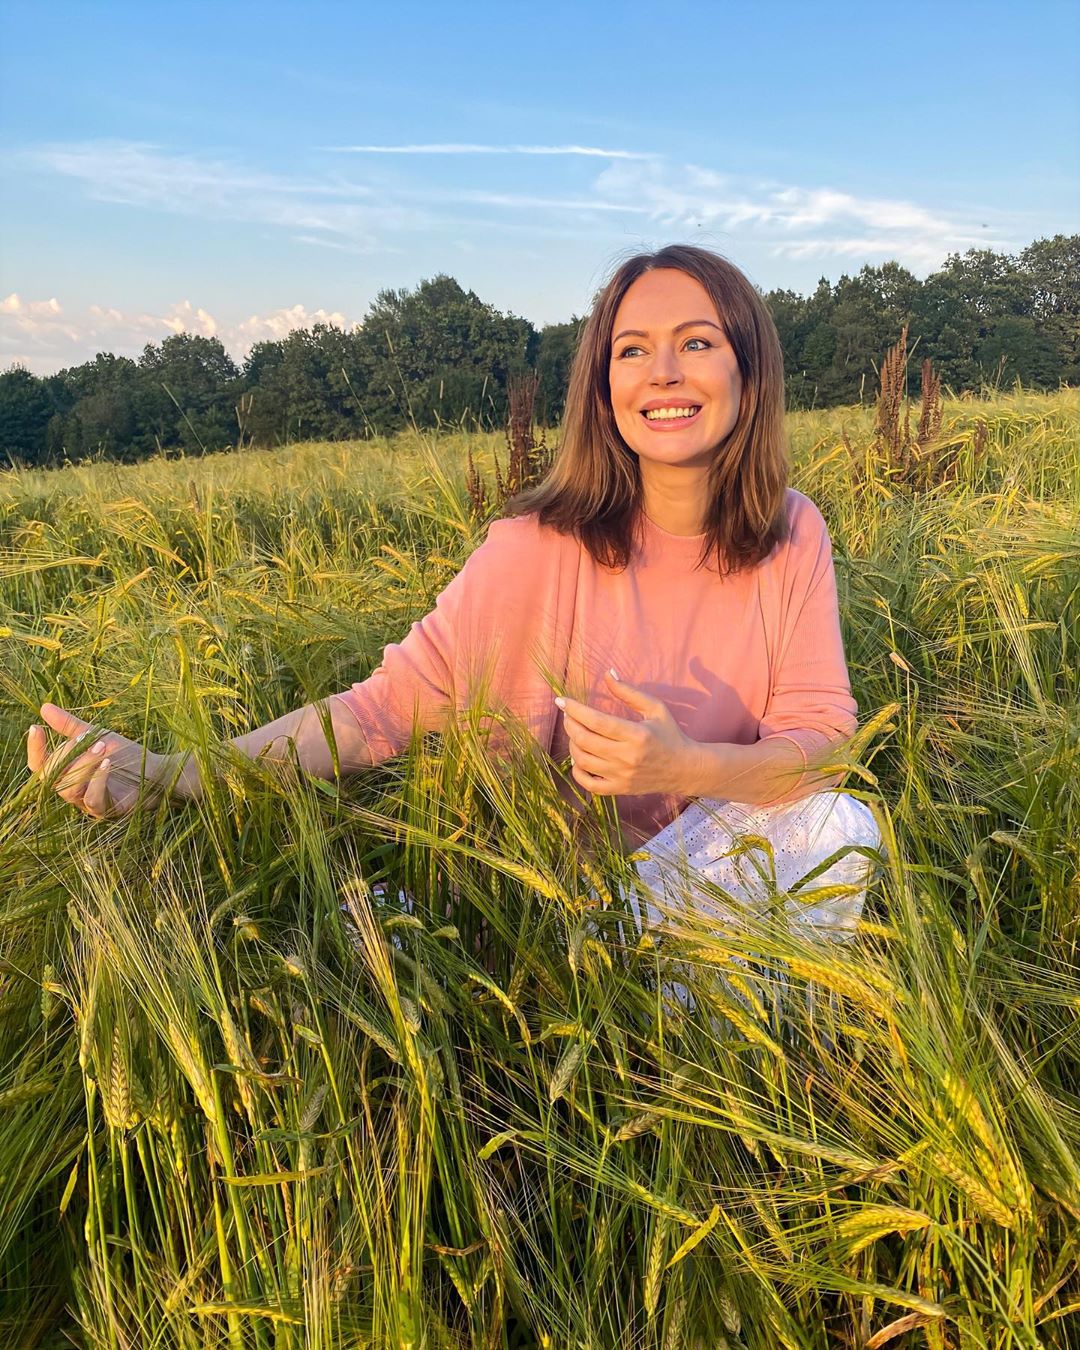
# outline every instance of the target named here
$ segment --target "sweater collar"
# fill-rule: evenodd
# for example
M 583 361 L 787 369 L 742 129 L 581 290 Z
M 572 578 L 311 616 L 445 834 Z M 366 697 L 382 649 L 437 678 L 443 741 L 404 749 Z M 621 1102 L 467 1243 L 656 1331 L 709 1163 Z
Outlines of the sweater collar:
M 653 565 L 669 560 L 692 565 L 699 559 L 706 536 L 704 533 L 690 536 L 675 534 L 662 528 L 642 512 L 645 560 Z

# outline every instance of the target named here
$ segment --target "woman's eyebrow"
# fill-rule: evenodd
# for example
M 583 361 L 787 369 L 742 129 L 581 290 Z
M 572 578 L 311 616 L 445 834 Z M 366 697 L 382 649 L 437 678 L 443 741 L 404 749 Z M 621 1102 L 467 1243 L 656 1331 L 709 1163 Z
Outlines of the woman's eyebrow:
M 688 327 L 699 326 L 708 326 L 723 332 L 722 327 L 709 319 L 698 319 L 685 321 L 675 326 L 671 331 L 677 333 Z M 625 337 L 630 336 L 649 337 L 648 332 L 641 330 L 623 330 L 612 339 L 613 343 Z

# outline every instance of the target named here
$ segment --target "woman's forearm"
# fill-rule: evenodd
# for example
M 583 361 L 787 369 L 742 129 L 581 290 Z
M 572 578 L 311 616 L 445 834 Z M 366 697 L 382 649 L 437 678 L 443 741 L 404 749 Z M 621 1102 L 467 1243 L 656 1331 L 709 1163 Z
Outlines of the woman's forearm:
M 247 758 L 275 761 L 295 760 L 303 770 L 316 777 L 332 781 L 339 773 L 346 776 L 372 764 L 372 759 L 355 717 L 340 698 L 332 696 L 318 704 L 311 704 L 286 714 L 270 723 L 232 739 L 229 743 Z M 196 800 L 202 795 L 203 785 L 196 756 L 190 754 L 167 757 L 176 779 L 170 795 L 181 800 Z M 337 764 L 323 725 L 328 715 L 336 754 Z
M 688 774 L 691 790 L 686 795 L 721 799 L 760 805 L 782 801 L 791 794 L 821 790 L 835 782 L 834 778 L 816 772 L 798 743 L 777 735 L 748 745 L 729 743 L 698 743 L 694 746 Z

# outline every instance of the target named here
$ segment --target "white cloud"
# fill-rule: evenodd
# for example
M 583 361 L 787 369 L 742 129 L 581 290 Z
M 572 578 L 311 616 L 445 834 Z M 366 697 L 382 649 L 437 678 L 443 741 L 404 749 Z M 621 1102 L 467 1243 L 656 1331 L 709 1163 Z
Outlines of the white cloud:
M 146 344 L 159 342 L 173 334 L 186 333 L 219 338 L 232 356 L 241 362 L 257 341 L 281 339 L 294 330 L 310 328 L 318 323 L 347 328 L 345 315 L 321 309 L 310 311 L 300 303 L 233 322 L 221 322 L 205 309 L 185 300 L 173 304 L 161 315 L 93 304 L 77 315 L 67 315 L 56 299 L 27 302 L 14 293 L 0 302 L 0 369 L 16 363 L 42 375 L 92 359 L 99 351 L 137 358 Z
M 948 253 L 974 246 L 1011 247 L 1011 238 L 976 228 L 975 220 L 932 210 L 910 201 L 857 195 L 827 187 L 810 187 L 742 182 L 695 165 L 674 165 L 655 159 L 647 164 L 611 164 L 597 176 L 593 188 L 606 202 L 643 206 L 653 221 L 685 231 L 700 225 L 724 228 L 743 242 L 789 258 L 848 257 L 864 263 L 892 258 L 916 269 L 929 270 L 941 264 Z
M 17 293 L 13 292 L 0 303 L 0 314 L 14 316 L 30 321 L 45 317 L 55 316 L 61 314 L 61 307 L 55 297 L 42 301 L 23 301 Z
M 32 354 L 43 339 L 52 342 L 73 342 L 79 338 L 79 330 L 64 315 L 61 305 L 55 297 L 45 300 L 24 300 L 14 291 L 0 302 L 0 359 L 5 367 L 14 362 L 36 369 Z
M 265 315 L 253 315 L 231 328 L 230 333 L 232 345 L 229 349 L 246 354 L 256 342 L 266 340 L 279 340 L 291 332 L 300 329 L 309 329 L 318 323 L 345 329 L 349 326 L 343 314 L 337 311 L 329 312 L 321 308 L 309 313 L 301 303 L 288 308 L 283 308 Z
M 161 321 L 174 334 L 186 332 L 208 337 L 218 336 L 218 326 L 216 321 L 205 309 L 193 307 L 190 301 L 184 300 L 178 304 L 174 304 Z
M 329 153 L 407 155 L 520 155 L 597 157 L 612 160 L 646 160 L 653 157 L 648 153 L 574 145 L 555 146 L 533 145 L 503 145 L 460 143 L 428 143 L 397 145 L 360 145 L 325 147 Z
M 466 189 L 444 191 L 436 189 L 425 194 L 429 200 L 521 210 L 539 210 L 560 213 L 612 212 L 638 214 L 648 214 L 647 208 L 639 204 L 623 202 L 610 202 L 597 198 L 562 198 L 529 194 L 503 193 Z

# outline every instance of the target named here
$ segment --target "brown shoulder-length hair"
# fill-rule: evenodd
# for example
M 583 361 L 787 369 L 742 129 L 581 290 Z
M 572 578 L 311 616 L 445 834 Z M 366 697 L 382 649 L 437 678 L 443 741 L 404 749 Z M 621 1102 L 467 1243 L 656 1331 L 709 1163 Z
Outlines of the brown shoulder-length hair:
M 789 463 L 784 427 L 784 384 L 782 352 L 774 324 L 762 298 L 743 273 L 723 257 L 697 246 L 671 245 L 654 252 L 634 255 L 621 264 L 598 296 L 581 332 L 571 371 L 559 453 L 542 482 L 513 496 L 504 506 L 503 515 L 537 514 L 540 522 L 577 536 L 597 562 L 613 568 L 624 568 L 643 541 L 642 484 L 637 454 L 628 447 L 618 431 L 610 399 L 609 370 L 615 314 L 630 285 L 647 271 L 664 268 L 678 269 L 699 281 L 711 297 L 736 356 L 742 382 L 740 408 L 734 429 L 716 449 L 708 474 L 709 498 L 700 568 L 715 556 L 721 574 L 736 572 L 764 560 L 788 532 L 785 502 Z

